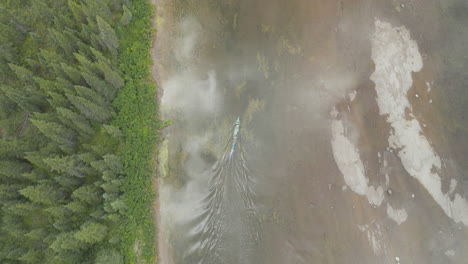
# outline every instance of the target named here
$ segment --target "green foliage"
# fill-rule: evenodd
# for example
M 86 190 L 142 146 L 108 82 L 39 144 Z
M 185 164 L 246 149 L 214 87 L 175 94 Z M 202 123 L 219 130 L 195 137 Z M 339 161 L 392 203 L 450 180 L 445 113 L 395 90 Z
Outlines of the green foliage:
M 72 95 L 68 94 L 67 97 L 70 101 L 86 118 L 99 122 L 104 122 L 108 121 L 111 117 L 112 115 L 111 111 L 107 108 L 97 104 L 83 97 L 77 96 Z
M 71 130 L 58 123 L 45 121 L 41 120 L 34 120 L 33 118 L 32 123 L 47 137 L 60 145 L 71 146 L 75 145 L 76 141 L 76 134 Z
M 100 35 L 102 39 L 109 51 L 114 51 L 114 50 L 119 48 L 119 42 L 116 34 L 113 28 L 105 21 L 99 16 L 97 16 L 96 19 L 97 23 L 100 33 Z
M 148 0 L 61 0 L 7 0 L 0 3 L 0 107 L 0 200 L 2 207 L 0 214 L 0 263 L 134 263 L 136 258 L 133 246 L 138 241 L 141 253 L 139 259 L 155 262 L 152 204 L 154 196 L 152 185 L 153 170 L 152 165 L 159 126 L 155 96 L 156 89 L 150 77 L 151 9 Z
M 90 223 L 81 228 L 81 230 L 77 232 L 74 236 L 79 240 L 87 243 L 92 244 L 102 241 L 106 236 L 107 234 L 107 227 L 101 224 L 97 223 Z
M 31 201 L 35 203 L 39 203 L 43 204 L 48 205 L 56 204 L 59 198 L 62 196 L 55 186 L 47 184 L 39 184 L 37 185 L 31 185 L 19 191 L 22 195 L 26 197 Z
M 110 249 L 103 249 L 99 251 L 96 259 L 95 264 L 122 264 L 124 263 L 121 255 L 116 250 Z
M 130 10 L 126 7 L 128 6 L 123 6 L 123 14 L 120 20 L 120 23 L 125 26 L 126 25 L 128 25 L 132 19 L 132 15 Z
M 124 201 L 127 209 L 123 212 L 127 219 L 122 227 L 120 235 L 125 261 L 132 263 L 136 262 L 136 253 L 131 249 L 138 239 L 141 250 L 139 258 L 144 258 L 148 264 L 155 261 L 154 243 L 155 235 L 153 222 L 152 203 L 154 196 L 152 185 L 154 172 L 153 159 L 157 137 L 156 131 L 160 128 L 155 97 L 156 88 L 151 79 L 150 70 L 151 63 L 150 54 L 152 39 L 152 27 L 151 23 L 152 9 L 150 3 L 145 0 L 133 0 L 132 5 L 132 21 L 117 34 L 120 38 L 120 70 L 126 77 L 126 82 L 114 101 L 114 105 L 118 111 L 118 115 L 113 123 L 114 126 L 120 127 L 125 139 L 125 143 L 119 156 L 123 162 L 125 176 L 121 188 L 124 193 Z

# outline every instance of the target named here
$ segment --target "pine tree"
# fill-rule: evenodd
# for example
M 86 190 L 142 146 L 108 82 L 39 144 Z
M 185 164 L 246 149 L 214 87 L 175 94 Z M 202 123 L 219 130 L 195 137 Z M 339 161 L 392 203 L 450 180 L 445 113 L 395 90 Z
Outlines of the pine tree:
M 91 73 L 96 72 L 99 70 L 97 66 L 86 58 L 86 57 L 78 53 L 74 53 L 75 58 L 76 58 L 83 67 L 84 68 L 80 68 L 82 73 L 85 72 Z M 85 69 L 87 70 L 84 70 Z
M 112 70 L 108 65 L 101 61 L 99 61 L 98 65 L 101 70 L 103 73 L 106 81 L 111 84 L 117 89 L 121 88 L 124 84 L 124 80 L 120 77 L 118 73 Z
M 86 205 L 79 201 L 74 201 L 72 202 L 67 204 L 65 207 L 75 213 L 81 213 L 86 212 L 88 207 Z
M 114 184 L 111 182 L 107 182 L 101 185 L 101 186 L 105 192 L 110 193 L 118 193 L 120 191 L 119 186 L 119 185 Z
M 83 11 L 85 12 L 89 19 L 95 19 L 97 15 L 98 16 L 102 17 L 104 19 L 108 22 L 110 23 L 112 20 L 112 14 L 109 9 L 107 3 L 101 0 L 95 1 L 97 0 L 84 0 L 85 4 L 83 7 Z
M 87 243 L 92 244 L 102 241 L 106 236 L 107 234 L 107 227 L 101 224 L 92 222 L 92 223 L 85 224 L 74 236 L 75 238 L 79 240 Z
M 0 201 L 2 204 L 7 202 L 7 201 L 20 199 L 20 195 L 18 192 L 18 190 L 22 189 L 24 186 L 20 184 L 11 184 L 4 183 L 0 184 Z
M 82 97 L 72 95 L 68 94 L 67 97 L 74 106 L 85 116 L 89 119 L 92 120 L 99 122 L 105 122 L 108 120 L 112 117 L 112 113 L 106 108 L 98 105 Z
M 108 263 L 117 264 L 124 264 L 122 256 L 116 250 L 112 249 L 101 249 L 98 253 L 95 262 L 95 264 L 110 264 Z
M 0 88 L 3 92 L 11 101 L 15 103 L 26 112 L 33 112 L 40 111 L 40 109 L 43 105 L 43 98 L 40 94 L 35 91 L 28 92 L 22 89 L 16 89 L 12 87 L 8 86 L 0 86 Z
M 86 16 L 83 11 L 81 6 L 73 1 L 72 0 L 68 0 L 69 7 L 72 13 L 75 20 L 78 24 L 82 24 L 86 22 Z
M 101 96 L 97 93 L 91 89 L 83 86 L 77 86 L 79 85 L 75 86 L 75 89 L 78 95 L 89 100 L 98 105 L 109 107 L 106 100 Z
M 80 187 L 73 192 L 72 196 L 74 199 L 78 199 L 85 202 L 89 204 L 94 204 L 98 203 L 101 199 L 100 200 L 100 195 L 101 191 L 94 185 L 88 184 L 89 185 L 84 185 Z
M 17 259 L 25 263 L 41 263 L 43 255 L 41 251 L 36 249 L 31 248 L 24 254 L 20 257 Z
M 67 250 L 78 251 L 85 247 L 87 245 L 86 244 L 76 238 L 75 237 L 75 233 L 73 232 L 64 232 L 62 233 L 61 233 L 57 236 L 55 241 L 51 244 L 50 248 L 57 252 L 65 251 Z
M 77 155 L 73 155 L 69 156 L 44 158 L 44 162 L 52 169 L 50 170 L 61 173 L 65 173 L 71 176 L 82 178 L 86 176 L 86 172 L 83 168 L 87 165 L 81 161 Z
M 120 129 L 117 127 L 110 125 L 103 125 L 103 129 L 107 134 L 116 139 L 119 139 L 123 137 L 123 135 Z
M 48 92 L 49 97 L 47 100 L 51 106 L 56 108 L 59 107 L 64 107 L 68 105 L 68 101 L 66 97 L 63 95 L 58 93 L 52 92 Z
M 29 151 L 34 147 L 28 143 L 30 142 L 28 142 L 17 139 L 8 140 L 4 138 L 0 138 L 0 158 L 21 158 L 23 157 L 25 152 Z
M 100 36 L 105 44 L 109 51 L 114 52 L 115 52 L 115 50 L 119 48 L 119 43 L 118 38 L 113 28 L 105 21 L 99 16 L 97 16 L 96 19 L 98 27 L 100 32 Z
M 85 83 L 84 79 L 82 77 L 80 72 L 76 69 L 75 68 L 64 63 L 61 63 L 61 66 L 63 71 L 68 77 L 71 82 L 75 84 L 80 84 L 80 85 Z
M 35 81 L 33 77 L 34 75 L 31 71 L 21 66 L 20 66 L 13 64 L 10 63 L 9 66 L 16 75 L 18 79 L 22 81 L 25 84 L 35 85 Z
M 78 114 L 71 110 L 65 108 L 59 107 L 56 110 L 59 115 L 59 119 L 65 124 L 72 128 L 73 128 L 78 132 L 83 133 L 86 135 L 93 135 L 95 132 L 88 121 L 82 115 Z
M 46 237 L 48 232 L 43 228 L 34 228 L 36 229 L 32 229 L 29 233 L 25 234 L 25 238 L 26 236 L 29 240 L 34 241 L 42 240 Z
M 39 206 L 30 202 L 22 202 L 17 200 L 15 201 L 11 201 L 4 204 L 2 208 L 3 211 L 11 215 L 24 216 L 30 215 L 32 213 L 39 209 Z
M 123 169 L 123 165 L 118 156 L 117 156 L 113 154 L 108 154 L 104 156 L 103 157 L 105 162 L 109 169 L 113 171 L 114 173 L 118 174 L 122 173 Z
M 43 134 L 47 137 L 59 144 L 71 147 L 75 145 L 76 141 L 76 134 L 72 131 L 68 129 L 57 123 L 33 119 L 32 122 L 41 132 Z
M 109 101 L 111 101 L 114 97 L 116 93 L 116 89 L 112 86 L 108 84 L 103 80 L 97 77 L 92 75 L 85 72 L 82 73 L 83 77 L 91 88 Z
M 126 210 L 127 207 L 125 203 L 122 199 L 118 198 L 120 199 L 116 199 L 115 201 L 111 202 L 111 205 L 113 209 L 122 213 Z
M 120 20 L 120 24 L 125 25 L 129 24 L 132 19 L 132 15 L 130 10 L 124 4 L 123 9 L 123 14 Z
M 46 184 L 39 184 L 37 185 L 32 185 L 25 188 L 19 191 L 21 194 L 29 199 L 33 202 L 48 205 L 56 204 L 63 196 L 62 195 L 54 186 Z
M 27 172 L 31 169 L 31 166 L 27 163 L 16 160 L 17 161 L 7 160 L 0 160 L 0 175 L 15 179 L 24 179 L 24 178 L 23 174 Z

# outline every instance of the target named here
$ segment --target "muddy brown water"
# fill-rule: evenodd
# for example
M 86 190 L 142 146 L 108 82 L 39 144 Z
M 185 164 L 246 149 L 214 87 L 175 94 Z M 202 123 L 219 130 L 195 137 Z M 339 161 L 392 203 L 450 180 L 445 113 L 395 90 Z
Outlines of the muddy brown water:
M 374 84 L 369 78 L 375 67 L 371 57 L 371 39 L 376 19 L 407 28 L 418 45 L 424 64 L 422 71 L 413 74 L 413 85 L 408 94 L 414 115 L 423 126 L 422 131 L 444 163 L 441 172 L 443 191 L 448 192 L 451 178 L 457 180 L 456 192 L 464 197 L 468 190 L 467 162 L 468 148 L 468 120 L 464 115 L 467 109 L 468 23 L 468 4 L 462 0 L 437 1 L 393 0 L 382 1 L 360 0 L 347 1 L 323 0 L 239 0 L 158 0 L 156 21 L 158 32 L 155 44 L 155 72 L 161 88 L 161 111 L 164 118 L 174 121 L 164 132 L 167 142 L 159 157 L 166 162 L 164 175 L 160 175 L 160 263 L 191 263 L 185 256 L 186 248 L 195 247 L 199 241 L 193 241 L 182 227 L 198 213 L 198 202 L 208 191 L 209 176 L 205 173 L 220 157 L 231 132 L 230 128 L 237 117 L 241 117 L 246 157 L 255 179 L 256 205 L 262 226 L 260 243 L 252 263 L 465 263 L 468 258 L 468 228 L 446 216 L 425 188 L 407 173 L 395 151 L 388 148 L 388 135 L 391 129 L 385 118 L 379 114 Z M 347 186 L 335 161 L 331 145 L 330 113 L 334 107 L 350 126 L 350 136 L 360 153 L 370 185 L 384 186 L 384 205 L 374 206 Z M 408 218 L 399 225 L 388 217 L 386 205 L 406 210 Z M 356 94 L 354 101 L 348 98 L 354 90 Z M 432 84 L 430 92 L 426 83 Z

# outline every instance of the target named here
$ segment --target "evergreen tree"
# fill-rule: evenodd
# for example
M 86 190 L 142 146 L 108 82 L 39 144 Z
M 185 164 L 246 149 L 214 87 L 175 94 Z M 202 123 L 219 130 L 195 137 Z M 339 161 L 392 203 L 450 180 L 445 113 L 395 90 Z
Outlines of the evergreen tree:
M 65 251 L 69 250 L 74 251 L 78 251 L 86 247 L 85 243 L 75 238 L 75 233 L 73 232 L 65 232 L 61 233 L 57 236 L 55 241 L 51 244 L 50 248 L 57 252 Z
M 124 80 L 120 77 L 118 73 L 114 71 L 105 63 L 101 61 L 99 61 L 98 65 L 101 71 L 103 72 L 105 80 L 112 85 L 117 89 L 121 88 L 124 84 Z
M 75 86 L 75 89 L 78 95 L 89 100 L 98 105 L 109 107 L 105 99 L 97 93 L 91 89 L 83 86 L 77 86 L 79 85 Z
M 51 106 L 56 108 L 60 107 L 64 107 L 68 105 L 69 103 L 67 99 L 64 95 L 58 93 L 52 92 L 48 92 L 49 98 L 47 100 Z
M 67 97 L 74 106 L 85 116 L 89 119 L 92 120 L 99 122 L 105 122 L 111 118 L 112 114 L 107 108 L 98 105 L 82 97 L 72 95 L 68 94 Z
M 12 87 L 8 86 L 0 86 L 0 88 L 7 97 L 25 111 L 29 112 L 33 112 L 40 111 L 40 108 L 43 104 L 43 97 L 35 91 L 31 91 L 28 93 L 22 89 L 16 89 Z
M 119 128 L 115 127 L 116 126 L 107 125 L 103 125 L 103 130 L 109 135 L 116 139 L 119 139 L 123 137 L 123 135 Z
M 98 27 L 100 32 L 100 36 L 105 44 L 109 51 L 114 52 L 115 52 L 115 50 L 119 48 L 119 42 L 115 32 L 113 28 L 105 21 L 99 16 L 97 16 L 96 19 Z
M 74 201 L 72 202 L 67 204 L 65 207 L 75 213 L 81 213 L 86 212 L 88 207 L 86 205 L 79 201 Z
M 32 249 L 28 249 L 27 252 L 22 255 L 17 259 L 25 263 L 41 263 L 43 255 L 41 251 L 36 249 L 30 248 Z
M 74 199 L 78 199 L 85 202 L 89 204 L 94 204 L 98 203 L 101 199 L 100 200 L 100 195 L 101 191 L 94 185 L 88 184 L 89 185 L 84 185 L 80 187 L 73 192 L 72 196 Z
M 78 24 L 82 24 L 86 22 L 86 16 L 83 11 L 81 6 L 74 1 L 70 0 L 68 0 L 68 3 L 71 11 L 75 20 Z
M 19 191 L 21 194 L 29 199 L 33 202 L 48 205 L 56 204 L 63 196 L 60 191 L 57 190 L 54 186 L 46 184 L 39 184 L 37 185 L 31 185 Z
M 91 88 L 109 101 L 110 101 L 114 98 L 116 91 L 116 89 L 112 86 L 108 84 L 103 80 L 102 79 L 92 75 L 85 72 L 82 73 L 83 77 Z
M 95 261 L 95 264 L 111 264 L 109 263 L 116 264 L 124 264 L 122 256 L 115 250 L 111 249 L 103 249 L 99 251 L 97 257 Z
M 24 178 L 23 174 L 27 172 L 31 169 L 30 165 L 27 163 L 16 160 L 0 160 L 0 175 L 9 177 L 11 178 L 22 179 Z
M 66 124 L 70 127 L 75 129 L 78 132 L 87 135 L 93 135 L 95 132 L 88 121 L 82 116 L 69 109 L 58 107 L 56 110 L 59 115 L 59 119 L 65 124 Z
M 91 244 L 93 244 L 101 241 L 106 237 L 107 233 L 107 227 L 101 224 L 97 223 L 88 223 L 83 226 L 80 231 L 79 231 L 73 236 L 77 239 L 84 242 Z
M 119 158 L 116 155 L 112 154 L 108 154 L 104 156 L 103 157 L 105 162 L 109 169 L 113 171 L 114 173 L 118 174 L 122 173 L 123 169 L 123 165 Z
M 34 74 L 29 70 L 21 66 L 19 66 L 11 63 L 9 64 L 8 64 L 12 70 L 16 75 L 18 79 L 22 81 L 24 84 L 28 84 L 33 85 L 35 84 L 34 77 L 33 79 Z
M 33 118 L 32 122 L 44 135 L 52 140 L 58 144 L 67 146 L 72 147 L 76 144 L 76 134 L 72 131 L 68 129 L 57 123 L 39 120 L 34 120 Z
M 61 66 L 63 71 L 72 83 L 77 84 L 83 84 L 85 83 L 83 78 L 82 77 L 80 72 L 76 69 L 75 68 L 64 63 L 61 63 Z
M 87 164 L 86 164 L 80 159 L 78 155 L 73 155 L 69 156 L 57 157 L 52 157 L 44 159 L 44 162 L 50 167 L 52 171 L 60 172 L 61 173 L 65 173 L 72 176 L 80 178 L 87 176 L 86 168 Z
M 126 7 L 128 6 L 123 6 L 123 14 L 120 20 L 120 24 L 121 24 L 125 26 L 125 25 L 129 24 L 132 19 L 132 15 L 130 10 Z

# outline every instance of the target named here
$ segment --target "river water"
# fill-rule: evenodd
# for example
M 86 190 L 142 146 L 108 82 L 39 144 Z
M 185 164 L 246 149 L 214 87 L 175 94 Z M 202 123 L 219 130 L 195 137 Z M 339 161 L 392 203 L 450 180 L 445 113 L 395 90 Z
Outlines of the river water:
M 468 21 L 468 2 L 461 0 L 388 0 L 384 1 L 366 0 L 340 1 L 334 0 L 159 0 L 157 7 L 154 74 L 160 85 L 161 115 L 173 123 L 163 131 L 165 140 L 161 143 L 159 158 L 159 188 L 160 208 L 159 239 L 160 263 L 279 263 L 465 263 L 468 258 L 468 161 L 468 121 L 463 114 L 467 111 Z M 232 156 L 233 126 L 238 116 L 241 124 L 238 143 Z

